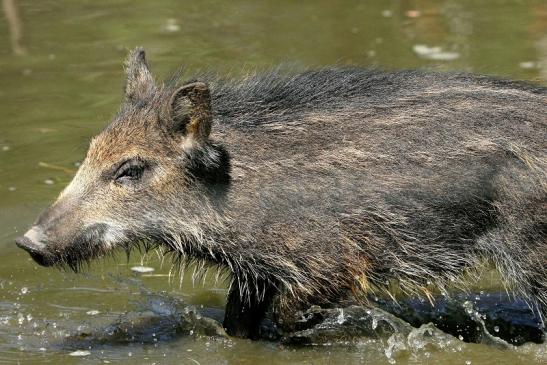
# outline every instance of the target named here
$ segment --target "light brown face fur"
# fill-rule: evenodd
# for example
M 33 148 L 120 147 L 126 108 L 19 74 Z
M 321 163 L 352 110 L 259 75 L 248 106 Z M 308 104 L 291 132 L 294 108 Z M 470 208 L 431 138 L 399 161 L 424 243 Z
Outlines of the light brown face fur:
M 74 179 L 61 194 L 55 204 L 60 204 L 64 201 L 78 201 L 72 214 L 79 217 L 79 226 L 84 228 L 99 224 L 108 224 L 107 239 L 104 244 L 110 246 L 123 235 L 122 231 L 127 231 L 127 225 L 131 222 L 127 218 L 128 211 L 142 213 L 152 198 L 159 199 L 172 191 L 181 189 L 181 176 L 185 162 L 173 141 L 161 132 L 157 120 L 143 118 L 135 121 L 135 114 L 130 117 L 126 119 L 122 117 L 93 139 L 86 157 Z M 126 179 L 118 177 L 124 164 L 136 161 L 138 179 Z M 151 124 L 147 129 L 141 126 L 145 123 Z

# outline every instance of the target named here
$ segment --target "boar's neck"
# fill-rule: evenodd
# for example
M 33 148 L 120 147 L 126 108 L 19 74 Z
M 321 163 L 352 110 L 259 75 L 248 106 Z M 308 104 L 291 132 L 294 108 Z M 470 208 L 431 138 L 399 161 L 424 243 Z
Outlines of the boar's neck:
M 228 152 L 223 146 L 211 143 L 204 148 L 194 152 L 190 160 L 190 164 L 187 168 L 188 175 L 193 177 L 201 182 L 206 187 L 214 190 L 227 188 L 230 181 L 230 157 Z

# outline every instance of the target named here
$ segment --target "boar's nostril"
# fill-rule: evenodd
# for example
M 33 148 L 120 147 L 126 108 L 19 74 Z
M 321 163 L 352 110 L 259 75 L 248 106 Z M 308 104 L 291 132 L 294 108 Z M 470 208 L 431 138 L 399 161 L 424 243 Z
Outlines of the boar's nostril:
M 43 244 L 33 242 L 32 240 L 25 236 L 21 236 L 21 237 L 16 238 L 15 242 L 17 246 L 27 251 L 32 253 L 36 252 L 40 252 L 42 247 L 43 247 Z
M 33 259 L 40 265 L 45 266 L 50 266 L 51 264 L 46 259 L 46 255 L 43 249 L 45 246 L 44 244 L 39 242 L 35 242 L 26 236 L 22 236 L 15 239 L 17 246 L 23 249 L 28 252 Z

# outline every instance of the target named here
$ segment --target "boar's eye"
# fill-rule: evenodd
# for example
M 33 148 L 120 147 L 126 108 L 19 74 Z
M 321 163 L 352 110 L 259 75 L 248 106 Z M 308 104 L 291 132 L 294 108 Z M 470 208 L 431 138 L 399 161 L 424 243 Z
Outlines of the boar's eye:
M 142 176 L 145 170 L 148 166 L 146 162 L 140 159 L 134 158 L 136 159 L 131 159 L 124 162 L 119 166 L 114 175 L 114 180 L 119 183 L 124 184 L 133 181 L 139 180 Z

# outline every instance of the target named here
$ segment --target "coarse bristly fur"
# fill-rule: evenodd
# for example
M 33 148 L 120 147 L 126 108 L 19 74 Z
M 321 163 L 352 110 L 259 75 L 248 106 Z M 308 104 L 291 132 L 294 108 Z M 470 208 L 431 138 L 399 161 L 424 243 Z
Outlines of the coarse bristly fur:
M 138 242 L 161 245 L 185 260 L 206 262 L 229 270 L 232 281 L 224 323 L 230 334 L 255 337 L 257 324 L 267 310 L 274 310 L 282 319 L 284 311 L 315 304 L 324 305 L 362 297 L 373 291 L 388 291 L 393 282 L 404 292 L 429 296 L 432 285 L 443 291 L 448 284 L 464 286 L 461 275 L 489 261 L 498 268 L 508 287 L 544 313 L 547 308 L 546 87 L 480 76 L 412 71 L 388 72 L 350 67 L 339 67 L 294 73 L 279 70 L 228 80 L 205 74 L 188 83 L 173 81 L 157 85 L 146 63 L 143 49 L 135 49 L 127 58 L 125 100 L 117 116 L 92 142 L 86 158 L 70 185 L 18 243 L 42 264 L 77 264 L 118 247 L 132 247 Z

